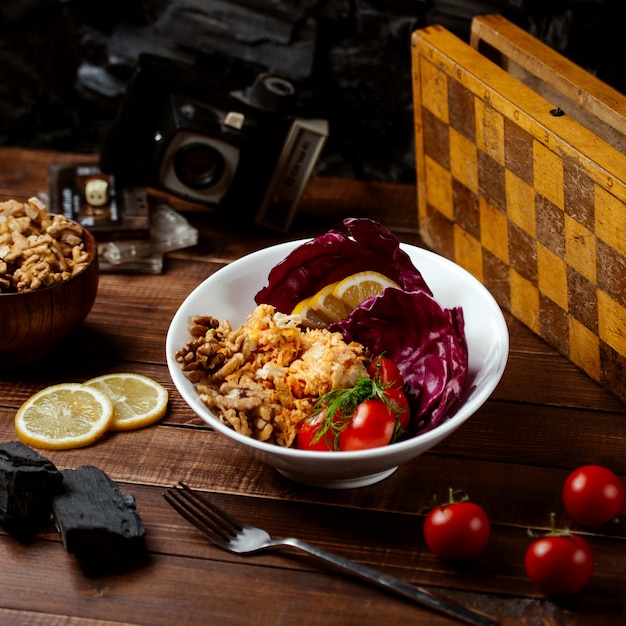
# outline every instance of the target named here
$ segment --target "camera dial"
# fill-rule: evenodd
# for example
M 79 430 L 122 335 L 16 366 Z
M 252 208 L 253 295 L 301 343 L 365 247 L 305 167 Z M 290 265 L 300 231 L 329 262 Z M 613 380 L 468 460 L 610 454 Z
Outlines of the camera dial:
M 286 113 L 290 111 L 294 104 L 296 93 L 295 89 L 291 82 L 276 76 L 268 74 L 260 74 L 248 90 L 247 97 L 249 103 L 267 111 L 271 111 L 277 113 Z

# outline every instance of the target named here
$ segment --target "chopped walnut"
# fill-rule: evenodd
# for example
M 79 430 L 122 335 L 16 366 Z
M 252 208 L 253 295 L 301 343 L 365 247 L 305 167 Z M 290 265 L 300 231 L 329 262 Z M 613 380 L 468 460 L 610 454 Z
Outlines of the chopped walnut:
M 82 227 L 64 216 L 49 214 L 44 204 L 39 199 L 32 197 L 25 204 L 14 200 L 0 202 L 0 293 L 19 292 L 34 290 L 61 282 L 84 270 L 89 262 L 89 256 L 85 248 Z
M 300 330 L 295 316 L 285 316 L 268 305 L 259 305 L 248 318 L 246 324 L 233 330 L 228 320 L 219 321 L 209 316 L 194 316 L 190 328 L 191 339 L 176 353 L 175 357 L 185 375 L 195 384 L 200 398 L 220 419 L 241 434 L 286 447 L 293 446 L 298 427 L 302 420 L 311 414 L 318 397 L 331 390 L 351 386 L 359 376 L 367 376 L 364 360 L 364 347 L 356 343 L 346 343 L 341 335 L 324 329 Z

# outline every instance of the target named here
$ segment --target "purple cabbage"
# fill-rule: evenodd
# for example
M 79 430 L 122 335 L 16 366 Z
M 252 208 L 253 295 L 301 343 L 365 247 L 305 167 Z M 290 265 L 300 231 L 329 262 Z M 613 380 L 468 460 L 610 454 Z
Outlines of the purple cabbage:
M 407 253 L 400 249 L 398 239 L 389 231 L 373 220 L 362 218 L 350 218 L 343 221 L 350 235 L 333 230 L 299 246 L 271 270 L 267 285 L 255 295 L 256 304 L 272 304 L 278 311 L 289 314 L 302 299 L 312 295 L 327 285 L 361 271 L 378 271 L 408 291 L 424 291 L 431 294 L 420 272 L 416 269 Z
M 464 330 L 463 310 L 459 307 L 450 309 L 441 307 L 431 296 L 423 292 L 409 292 L 387 287 L 380 295 L 371 297 L 354 310 L 348 317 L 330 326 L 328 330 L 339 330 L 348 341 L 356 341 L 364 345 L 374 354 L 383 354 L 397 365 L 405 380 L 405 392 L 410 403 L 414 432 L 422 432 L 432 429 L 445 420 L 462 392 L 468 369 L 468 356 Z
M 361 271 L 378 271 L 397 283 L 401 288 L 387 288 L 381 294 L 367 299 L 346 318 L 328 328 L 342 332 L 348 341 L 356 341 L 366 346 L 374 355 L 383 354 L 395 362 L 405 378 L 405 392 L 411 406 L 413 434 L 432 429 L 446 419 L 461 394 L 468 372 L 468 356 L 462 308 L 442 308 L 434 299 L 430 289 L 408 255 L 400 249 L 398 238 L 379 224 L 366 218 L 351 218 L 344 221 L 349 236 L 334 229 L 298 247 L 270 271 L 267 285 L 255 295 L 256 304 L 271 304 L 281 312 L 290 313 L 297 303 L 329 284 Z

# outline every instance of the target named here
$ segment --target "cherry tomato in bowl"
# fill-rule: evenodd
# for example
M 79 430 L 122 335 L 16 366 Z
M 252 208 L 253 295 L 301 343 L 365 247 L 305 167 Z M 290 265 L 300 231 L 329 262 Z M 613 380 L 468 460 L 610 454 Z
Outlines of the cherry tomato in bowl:
M 404 377 L 395 363 L 390 359 L 381 355 L 376 357 L 368 364 L 367 369 L 369 375 L 382 389 L 389 402 L 391 402 L 395 409 L 400 428 L 404 431 L 408 430 L 411 416 L 409 403 L 404 391 Z
M 359 404 L 356 409 L 349 424 L 339 433 L 339 449 L 343 451 L 368 449 L 388 445 L 391 441 L 395 431 L 396 422 L 395 413 L 386 403 L 379 399 L 369 399 Z
M 403 390 L 404 388 L 404 378 L 398 367 L 391 359 L 381 356 L 377 356 L 368 364 L 367 371 L 371 378 L 376 380 L 379 384 Z
M 606 467 L 595 465 L 586 465 L 575 470 L 568 476 L 563 486 L 562 496 L 565 507 L 572 520 L 580 525 L 593 527 L 602 525 L 618 517 L 623 509 L 626 497 L 623 483 L 617 475 Z
M 327 451 L 357 451 L 386 446 L 393 442 L 407 430 L 410 417 L 409 403 L 402 389 L 369 377 L 359 377 L 353 387 L 331 390 L 319 399 L 314 414 L 304 419 L 300 425 L 295 444 L 296 448 L 304 450 Z
M 426 518 L 423 531 L 426 543 L 431 551 L 437 556 L 443 559 L 453 561 L 469 560 L 478 556 L 484 549 L 488 542 L 490 534 L 490 524 L 487 515 L 481 506 L 470 501 L 464 493 L 460 502 L 455 499 L 456 492 L 450 490 L 450 502 L 432 508 Z
M 335 451 L 335 434 L 331 428 L 327 428 L 324 432 L 322 429 L 324 422 L 324 414 L 321 413 L 310 419 L 304 420 L 297 435 L 295 445 L 298 449 L 318 451 Z
M 409 403 L 407 398 L 402 390 L 397 388 L 392 387 L 384 390 L 385 395 L 391 404 L 400 426 L 403 431 L 407 431 L 410 423 L 411 416 Z

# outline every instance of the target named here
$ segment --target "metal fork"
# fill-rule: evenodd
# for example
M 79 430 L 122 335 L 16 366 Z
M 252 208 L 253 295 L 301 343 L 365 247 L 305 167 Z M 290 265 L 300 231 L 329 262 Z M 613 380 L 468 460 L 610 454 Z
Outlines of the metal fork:
M 177 486 L 168 489 L 163 496 L 173 508 L 218 546 L 232 553 L 243 555 L 248 555 L 283 547 L 295 548 L 308 554 L 325 563 L 448 616 L 470 625 L 485 626 L 495 625 L 496 621 L 492 618 L 475 612 L 451 600 L 427 590 L 392 577 L 340 556 L 321 549 L 296 538 L 288 538 L 275 540 L 264 530 L 242 522 L 218 507 L 200 493 L 194 491 L 180 481 Z

